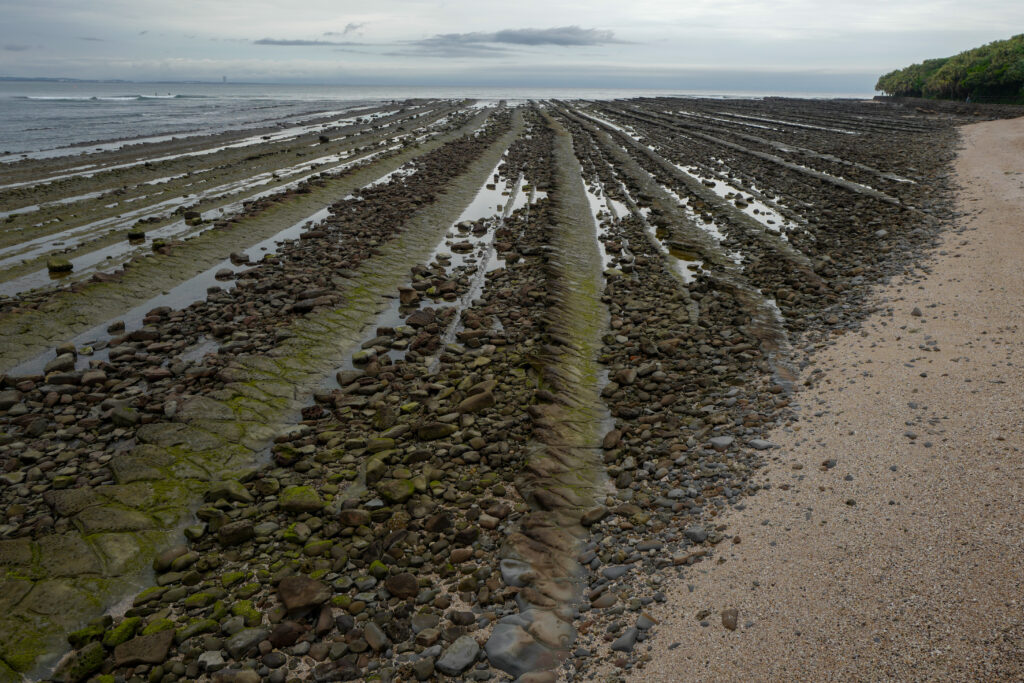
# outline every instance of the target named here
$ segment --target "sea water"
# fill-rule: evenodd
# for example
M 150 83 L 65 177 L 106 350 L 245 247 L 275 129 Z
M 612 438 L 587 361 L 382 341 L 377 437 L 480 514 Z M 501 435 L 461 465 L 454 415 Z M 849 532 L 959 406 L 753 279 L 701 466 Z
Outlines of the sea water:
M 647 96 L 758 97 L 769 93 L 715 93 L 696 91 L 498 87 L 388 87 L 211 83 L 149 83 L 69 81 L 29 81 L 0 79 L 0 162 L 12 162 L 27 156 L 39 158 L 82 154 L 118 146 L 117 141 L 153 142 L 173 136 L 203 135 L 264 126 L 288 125 L 305 119 L 369 105 L 412 99 L 476 99 L 486 103 L 554 99 L 579 99 L 602 100 Z M 814 97 L 814 93 L 799 93 L 805 97 Z

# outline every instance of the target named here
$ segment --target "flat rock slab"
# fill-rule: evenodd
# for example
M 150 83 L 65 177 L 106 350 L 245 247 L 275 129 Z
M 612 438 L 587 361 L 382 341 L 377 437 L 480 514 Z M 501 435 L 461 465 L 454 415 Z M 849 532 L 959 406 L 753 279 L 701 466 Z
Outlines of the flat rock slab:
M 163 662 L 166 658 L 175 633 L 173 630 L 166 630 L 155 634 L 139 636 L 117 646 L 114 651 L 115 666 L 134 666 L 140 664 L 158 664 Z

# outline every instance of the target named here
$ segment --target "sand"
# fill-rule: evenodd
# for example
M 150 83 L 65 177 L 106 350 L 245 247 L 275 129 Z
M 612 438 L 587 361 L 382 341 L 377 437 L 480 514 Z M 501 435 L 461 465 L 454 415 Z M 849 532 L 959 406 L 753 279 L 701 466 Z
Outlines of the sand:
M 959 223 L 946 233 L 943 243 L 917 270 L 877 290 L 877 309 L 858 332 L 846 333 L 812 355 L 795 398 L 801 419 L 771 435 L 778 448 L 763 475 L 772 486 L 722 518 L 728 539 L 717 547 L 712 558 L 690 568 L 669 588 L 669 601 L 651 613 L 662 622 L 648 644 L 653 661 L 627 675 L 637 681 L 1024 680 L 1024 268 L 1024 122 L 1024 118 L 976 124 L 963 128 L 963 147 L 957 160 Z M 725 629 L 720 614 L 729 607 L 739 610 L 738 630 Z M 697 614 L 710 609 L 702 625 Z

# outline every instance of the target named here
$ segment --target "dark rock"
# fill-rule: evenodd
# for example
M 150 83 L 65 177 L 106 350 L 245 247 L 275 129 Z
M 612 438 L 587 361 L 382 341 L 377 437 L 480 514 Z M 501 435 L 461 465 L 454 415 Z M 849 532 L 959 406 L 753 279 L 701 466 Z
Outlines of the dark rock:
M 457 675 L 464 671 L 476 661 L 480 651 L 480 647 L 474 638 L 470 636 L 462 636 L 446 649 L 434 664 L 439 671 L 448 675 Z
M 305 576 L 289 576 L 282 579 L 277 588 L 277 595 L 289 613 L 294 613 L 320 605 L 329 599 L 332 593 L 329 587 L 321 582 Z
M 416 596 L 419 591 L 419 585 L 416 578 L 413 574 L 406 572 L 389 576 L 385 581 L 385 586 L 388 591 L 396 597 L 404 599 Z
M 229 546 L 238 545 L 251 539 L 254 535 L 254 526 L 252 521 L 247 519 L 228 523 L 219 528 L 217 532 L 218 539 L 222 545 Z
M 148 635 L 139 636 L 117 646 L 114 650 L 115 667 L 129 666 L 134 666 L 140 664 L 158 664 L 163 662 L 166 658 L 175 633 L 172 629 Z
M 638 628 L 632 627 L 626 629 L 621 636 L 611 643 L 611 649 L 614 651 L 631 652 L 635 646 L 639 632 Z
M 258 644 L 267 638 L 269 631 L 264 628 L 247 628 L 233 635 L 225 641 L 224 647 L 233 658 L 237 660 L 246 657 L 257 648 Z

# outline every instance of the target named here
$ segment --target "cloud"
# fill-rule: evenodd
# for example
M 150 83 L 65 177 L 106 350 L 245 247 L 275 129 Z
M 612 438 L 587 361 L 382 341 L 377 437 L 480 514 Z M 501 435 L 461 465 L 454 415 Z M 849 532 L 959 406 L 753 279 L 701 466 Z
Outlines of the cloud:
M 332 31 L 330 32 L 326 32 L 322 35 L 329 36 L 344 36 L 350 33 L 355 32 L 367 25 L 365 22 L 361 23 L 349 22 L 341 32 Z
M 279 39 L 263 38 L 252 42 L 257 45 L 282 46 L 316 47 L 323 46 L 350 46 L 359 45 L 361 44 L 349 41 L 334 41 L 290 39 Z
M 29 50 L 32 46 L 20 44 L 6 44 L 2 46 L 3 51 L 16 52 L 20 52 Z
M 492 34 L 481 34 L 487 36 L 494 36 L 488 42 L 524 45 L 584 46 L 624 42 L 615 39 L 613 32 L 609 30 L 589 29 L 583 29 L 578 26 L 566 26 L 549 29 L 508 29 L 499 31 Z M 460 34 L 464 36 L 472 36 L 478 34 Z
M 93 42 L 107 42 L 103 39 L 98 38 L 94 37 L 84 36 L 83 37 L 79 37 L 79 40 Z
M 527 28 L 521 29 L 508 29 L 491 32 L 480 32 L 440 34 L 413 43 L 414 50 L 392 53 L 401 55 L 422 54 L 443 57 L 462 57 L 466 56 L 493 57 L 510 51 L 506 46 L 542 46 L 579 47 L 625 42 L 616 39 L 612 30 L 584 29 L 578 26 L 565 26 L 546 29 Z

